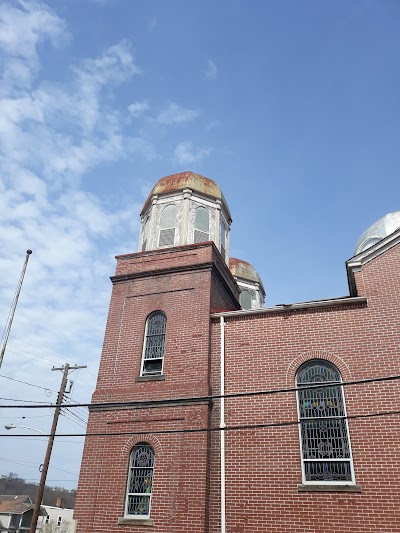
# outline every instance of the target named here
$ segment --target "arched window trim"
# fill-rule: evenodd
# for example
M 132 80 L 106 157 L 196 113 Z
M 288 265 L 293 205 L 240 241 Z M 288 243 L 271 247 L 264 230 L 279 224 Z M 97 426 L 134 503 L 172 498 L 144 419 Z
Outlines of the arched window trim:
M 320 364 L 329 367 L 337 372 L 339 379 L 336 381 L 319 382 L 335 385 L 339 385 L 341 393 L 341 397 L 343 406 L 343 412 L 341 417 L 344 421 L 346 431 L 347 443 L 349 454 L 349 458 L 342 458 L 320 459 L 313 462 L 327 463 L 331 461 L 336 462 L 349 462 L 351 479 L 345 480 L 336 480 L 327 478 L 322 480 L 314 480 L 306 479 L 306 472 L 305 463 L 313 461 L 304 457 L 302 427 L 302 421 L 306 419 L 301 416 L 300 407 L 300 391 L 296 391 L 296 397 L 297 411 L 299 423 L 298 425 L 301 463 L 302 477 L 302 484 L 307 485 L 356 485 L 350 436 L 347 415 L 346 403 L 340 370 L 332 363 L 326 360 L 320 359 L 314 359 L 304 362 L 298 369 L 296 373 L 296 388 L 301 388 L 302 384 L 298 383 L 298 377 L 302 370 L 313 364 Z M 319 419 L 323 418 L 328 419 L 332 417 L 327 416 L 325 417 L 316 417 Z
M 195 208 L 194 234 L 194 243 L 206 242 L 210 240 L 210 213 L 208 208 L 204 206 L 200 205 Z M 198 210 L 205 210 L 207 213 L 207 232 L 199 228 L 197 217 Z
M 162 375 L 164 370 L 164 364 L 165 346 L 166 336 L 167 318 L 164 312 L 160 311 L 155 311 L 147 316 L 145 327 L 143 344 L 142 353 L 140 376 Z M 149 326 L 152 319 L 157 316 L 164 317 L 164 325 L 163 332 L 161 333 L 150 335 L 149 332 Z M 154 340 L 159 345 L 154 349 L 158 349 L 160 353 L 158 357 L 146 357 L 146 353 L 151 337 L 157 337 L 159 338 Z M 146 368 L 146 361 L 151 360 L 157 360 L 161 362 L 161 366 L 159 370 L 152 371 Z
M 137 519 L 149 519 L 151 511 L 152 489 L 154 477 L 154 467 L 155 459 L 154 448 L 147 442 L 138 442 L 132 449 L 129 456 L 129 463 L 124 511 L 124 516 L 128 518 Z M 136 451 L 142 448 L 147 448 L 151 457 L 150 464 L 142 467 L 133 465 Z M 136 511 L 132 513 L 131 510 L 136 507 Z

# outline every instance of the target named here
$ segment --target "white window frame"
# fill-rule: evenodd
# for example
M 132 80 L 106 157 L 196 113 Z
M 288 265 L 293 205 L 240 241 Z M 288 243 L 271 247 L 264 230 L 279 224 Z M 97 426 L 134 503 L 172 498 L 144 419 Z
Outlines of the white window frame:
M 138 442 L 132 449 L 130 453 L 129 460 L 129 464 L 127 484 L 125 501 L 124 510 L 124 517 L 131 519 L 143 520 L 150 519 L 152 499 L 154 478 L 155 462 L 155 457 L 154 448 L 147 442 Z M 152 478 L 151 485 L 151 489 L 150 493 L 135 493 L 129 492 L 129 488 L 133 471 L 132 463 L 133 459 L 133 455 L 135 450 L 139 446 L 145 446 L 149 447 L 152 451 L 153 455 Z M 137 496 L 146 495 L 149 494 L 148 499 L 149 499 L 148 512 L 147 514 L 128 514 L 129 496 Z
M 343 404 L 343 408 L 344 416 L 339 418 L 344 418 L 346 428 L 349 451 L 349 458 L 341 459 L 343 458 L 321 459 L 320 462 L 347 462 L 350 464 L 351 480 L 306 480 L 305 463 L 314 461 L 312 460 L 304 459 L 302 432 L 302 420 L 305 420 L 300 415 L 300 409 L 299 394 L 297 390 L 296 394 L 296 398 L 298 421 L 299 421 L 298 426 L 300 449 L 301 466 L 302 476 L 302 484 L 307 485 L 340 485 L 347 486 L 356 484 L 350 435 L 347 417 L 346 401 L 345 398 L 341 375 L 338 368 L 334 364 L 329 361 L 319 359 L 315 359 L 304 362 L 299 368 L 296 373 L 296 388 L 302 388 L 297 381 L 298 374 L 306 365 L 317 364 L 325 364 L 328 366 L 332 366 L 338 373 L 340 377 L 340 381 L 330 382 L 320 382 L 321 384 L 332 385 L 340 385 Z M 328 419 L 331 417 L 320 417 Z M 318 382 L 312 383 L 317 384 Z
M 140 377 L 149 376 L 163 375 L 164 371 L 165 351 L 166 342 L 167 322 L 167 317 L 165 313 L 161 310 L 157 310 L 149 314 L 146 319 L 144 336 L 143 343 L 141 364 L 140 373 Z M 161 359 L 161 371 L 152 373 L 145 372 L 145 361 L 149 360 L 145 358 L 145 354 L 147 345 L 148 337 L 148 330 L 149 322 L 156 314 L 162 314 L 165 318 L 165 325 L 164 340 L 163 353 L 161 357 L 157 359 Z
M 176 245 L 175 244 L 177 230 L 176 232 L 177 215 L 178 211 L 177 209 L 177 205 L 174 203 L 169 203 L 162 208 L 160 219 L 160 224 L 158 238 L 158 248 L 163 248 Z M 172 205 L 175 209 L 175 215 L 174 226 L 167 227 L 163 228 L 163 216 L 166 209 Z M 161 238 L 161 232 L 166 231 L 172 231 L 170 230 L 174 230 L 173 235 L 173 241 L 172 243 L 164 244 L 160 244 Z

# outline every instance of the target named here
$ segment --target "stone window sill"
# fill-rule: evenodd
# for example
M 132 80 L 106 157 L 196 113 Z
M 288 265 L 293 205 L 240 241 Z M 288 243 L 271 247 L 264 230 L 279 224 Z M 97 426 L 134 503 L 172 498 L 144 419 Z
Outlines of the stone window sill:
M 302 484 L 298 485 L 298 492 L 361 492 L 361 487 L 358 485 L 342 485 L 331 483 L 333 484 Z
M 165 376 L 164 374 L 160 374 L 158 375 L 138 376 L 135 377 L 135 382 L 139 382 L 156 381 L 161 381 L 165 380 Z
M 122 517 L 118 517 L 118 525 L 134 525 L 149 526 L 153 526 L 154 524 L 153 520 L 152 519 L 140 518 Z

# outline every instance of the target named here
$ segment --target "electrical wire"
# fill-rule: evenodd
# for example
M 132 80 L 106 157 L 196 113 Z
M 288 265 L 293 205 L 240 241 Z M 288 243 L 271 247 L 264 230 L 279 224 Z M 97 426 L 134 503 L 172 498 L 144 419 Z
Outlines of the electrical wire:
M 36 463 L 29 462 L 25 461 L 16 461 L 11 459 L 0 457 L 0 461 L 2 461 L 17 464 L 24 466 L 35 468 L 37 468 L 38 464 Z M 78 477 L 78 474 L 55 467 L 50 464 L 49 465 L 49 469 L 57 470 L 66 473 L 73 475 L 77 477 Z
M 259 391 L 232 393 L 221 395 L 212 395 L 197 397 L 171 398 L 165 399 L 113 402 L 83 403 L 71 405 L 65 404 L 58 405 L 54 404 L 26 405 L 0 405 L 0 408 L 10 408 L 14 409 L 21 408 L 27 408 L 32 409 L 36 408 L 75 407 L 81 407 L 112 408 L 122 406 L 126 408 L 147 407 L 169 404 L 167 405 L 173 405 L 185 403 L 186 404 L 211 401 L 224 398 L 228 399 L 248 397 L 253 397 L 286 393 L 308 390 L 320 389 L 338 386 L 346 386 L 394 381 L 399 380 L 400 375 L 394 375 L 376 378 L 372 378 L 342 382 L 319 382 L 315 384 L 305 386 L 280 389 L 274 389 Z M 17 401 L 23 401 L 1 398 L 0 400 Z M 30 402 L 35 404 L 41 402 Z
M 211 433 L 225 431 L 225 432 L 254 429 L 261 429 L 279 427 L 298 426 L 304 422 L 301 420 L 293 420 L 292 421 L 255 424 L 228 426 L 222 428 L 219 426 L 207 428 L 176 429 L 166 430 L 157 430 L 151 431 L 151 435 L 172 434 L 178 434 Z M 99 437 L 104 436 L 108 437 L 119 436 L 136 436 L 143 435 L 143 430 L 134 432 L 130 431 L 107 433 L 102 432 L 78 434 L 79 433 L 61 434 L 56 434 L 55 437 Z M 372 418 L 377 417 L 400 415 L 400 410 L 378 412 L 355 415 L 330 417 L 330 419 L 347 420 Z M 321 420 L 321 417 L 309 417 L 306 421 L 315 420 Z M 9 438 L 9 435 L 4 434 L 0 434 L 0 438 L 3 437 Z M 22 436 L 26 437 L 26 435 L 15 435 L 14 433 L 13 438 Z M 39 438 L 35 435 L 32 435 L 32 438 Z
M 57 392 L 51 389 L 34 384 L 33 384 L 7 376 L 0 374 L 0 377 L 11 380 L 15 382 L 21 383 L 27 385 L 47 391 L 51 392 L 51 393 L 55 392 L 53 393 Z

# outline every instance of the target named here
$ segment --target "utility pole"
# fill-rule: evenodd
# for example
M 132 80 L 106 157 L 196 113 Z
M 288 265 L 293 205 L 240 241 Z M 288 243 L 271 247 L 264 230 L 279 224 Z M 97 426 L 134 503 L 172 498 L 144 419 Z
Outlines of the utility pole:
M 37 523 L 40 512 L 49 464 L 53 446 L 58 420 L 60 413 L 68 378 L 69 371 L 85 368 L 87 366 L 76 366 L 78 365 L 70 366 L 67 362 L 63 367 L 59 368 L 52 367 L 52 371 L 63 371 L 63 376 L 59 391 L 50 434 L 40 479 L 35 502 L 31 525 L 29 533 L 36 533 Z
M 29 249 L 26 251 L 26 255 L 24 263 L 21 274 L 19 279 L 14 297 L 8 317 L 7 321 L 1 340 L 0 365 L 0 369 L 1 367 L 5 352 L 10 332 L 15 312 L 23 282 L 29 258 L 33 251 Z

